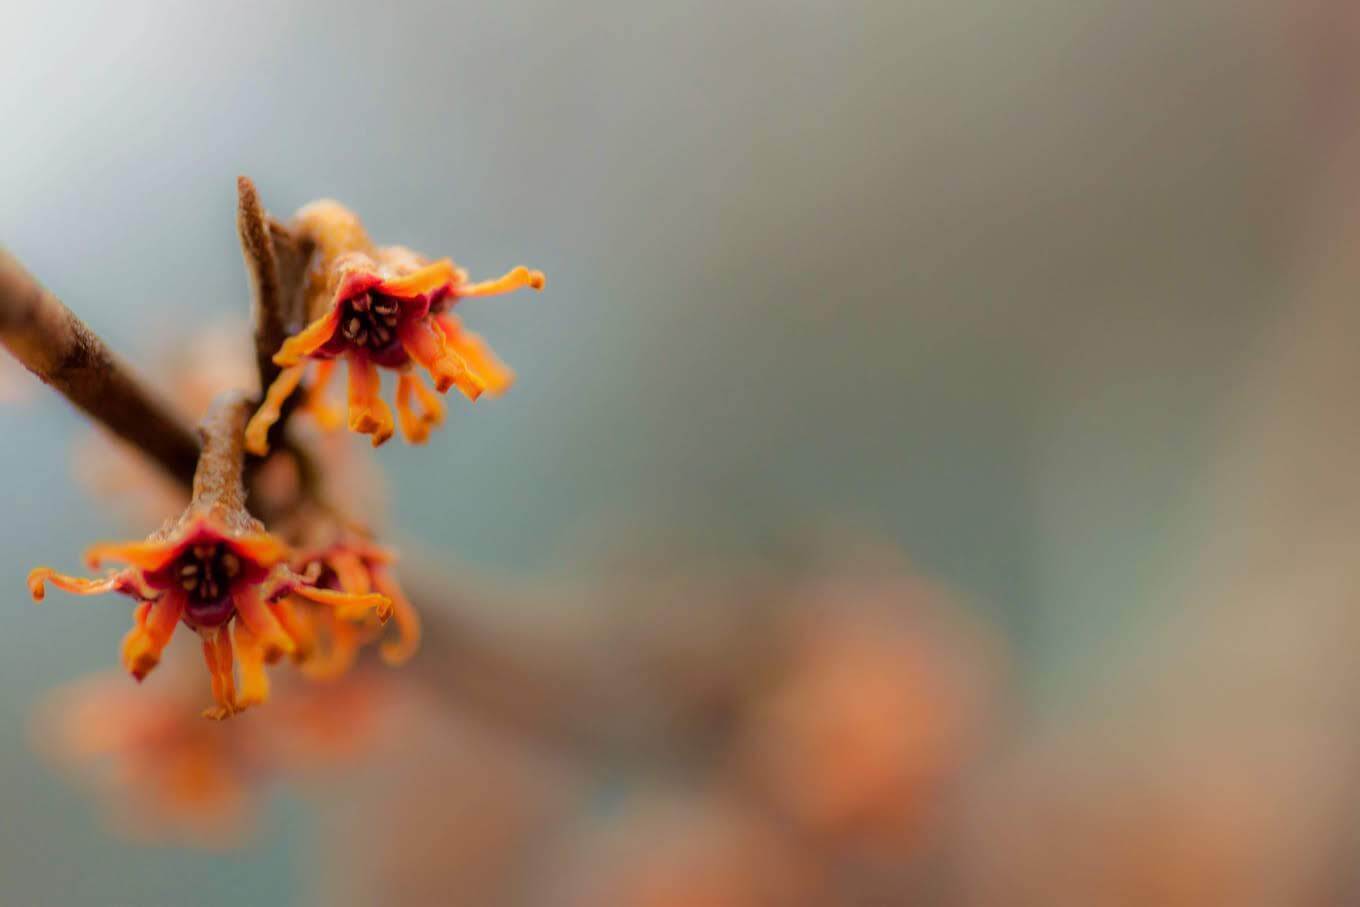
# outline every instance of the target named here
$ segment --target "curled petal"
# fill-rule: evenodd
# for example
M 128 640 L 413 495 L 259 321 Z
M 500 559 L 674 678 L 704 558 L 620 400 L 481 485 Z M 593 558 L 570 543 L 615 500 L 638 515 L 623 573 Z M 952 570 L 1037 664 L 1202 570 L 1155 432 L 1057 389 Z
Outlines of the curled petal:
M 418 614 L 389 570 L 379 566 L 372 571 L 374 583 L 379 590 L 391 599 L 394 619 L 398 634 L 396 639 L 384 641 L 380 648 L 381 657 L 387 664 L 398 665 L 408 660 L 418 648 L 421 635 L 421 622 Z
M 422 420 L 431 427 L 439 426 L 445 420 L 445 410 L 443 402 L 437 394 L 430 390 L 418 376 L 413 374 L 411 386 L 423 409 Z
M 460 298 L 480 297 L 505 294 L 526 287 L 541 290 L 545 284 L 545 277 L 543 272 L 518 266 L 496 279 L 455 287 L 455 295 Z
M 408 298 L 430 293 L 453 282 L 456 274 L 452 261 L 446 258 L 401 277 L 384 281 L 377 285 L 376 291 L 384 295 Z
M 430 424 L 421 413 L 417 413 L 412 403 L 412 396 L 416 386 L 420 384 L 420 379 L 415 375 L 408 372 L 399 375 L 396 397 L 396 406 L 398 421 L 405 439 L 411 444 L 422 444 L 428 440 L 430 432 Z
M 124 637 L 122 654 L 125 667 L 134 678 L 140 681 L 159 663 L 162 652 L 169 642 L 184 611 L 185 597 L 181 591 L 169 591 L 155 601 L 143 602 L 136 611 L 134 628 Z
M 340 320 L 340 308 L 334 305 L 327 313 L 314 321 L 298 333 L 288 338 L 282 345 L 274 357 L 274 363 L 284 367 L 290 367 L 300 363 L 332 338 L 339 326 Z
M 393 417 L 385 402 L 380 399 L 380 379 L 377 367 L 369 359 L 352 356 L 349 360 L 349 427 L 352 431 L 371 435 L 373 446 L 379 446 L 390 438 L 394 430 Z
M 49 582 L 53 585 L 68 592 L 83 596 L 103 594 L 112 591 L 121 591 L 130 587 L 133 581 L 129 571 L 120 571 L 102 579 L 81 578 L 61 574 L 46 566 L 34 568 L 28 575 L 27 582 L 30 593 L 35 601 L 42 601 L 46 595 L 45 584 Z
M 381 621 L 386 621 L 392 614 L 392 601 L 387 595 L 379 593 L 355 594 L 301 585 L 295 589 L 295 594 L 311 601 L 335 607 L 340 615 L 347 618 L 363 615 L 367 610 L 372 609 Z
M 463 329 L 459 320 L 454 316 L 448 314 L 436 317 L 436 322 L 444 335 L 447 345 L 455 351 L 482 386 L 494 396 L 499 396 L 509 389 L 515 378 L 514 372 L 497 358 L 485 341 L 477 334 Z
M 264 401 L 248 423 L 245 430 L 245 445 L 247 451 L 257 456 L 263 456 L 268 453 L 268 431 L 280 418 L 282 405 L 298 386 L 306 367 L 304 362 L 283 369 L 267 390 Z
M 200 631 L 205 662 L 210 673 L 212 693 L 216 706 L 204 710 L 203 717 L 213 720 L 223 720 L 230 717 L 240 710 L 236 698 L 233 671 L 233 652 L 231 638 L 228 629 L 224 626 Z
M 460 357 L 446 345 L 442 332 L 426 319 L 413 319 L 403 326 L 400 338 L 403 346 L 411 357 L 429 372 L 437 390 L 442 393 L 456 384 L 469 400 L 476 400 L 483 388 L 469 373 Z

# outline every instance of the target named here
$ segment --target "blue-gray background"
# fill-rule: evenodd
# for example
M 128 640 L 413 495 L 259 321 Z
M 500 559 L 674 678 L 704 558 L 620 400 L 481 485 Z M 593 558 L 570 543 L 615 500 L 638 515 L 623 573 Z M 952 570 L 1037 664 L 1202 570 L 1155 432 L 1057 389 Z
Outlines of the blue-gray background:
M 234 234 L 234 176 L 251 174 L 275 214 L 329 194 L 361 211 L 374 236 L 452 257 L 481 277 L 523 262 L 547 271 L 548 292 L 479 303 L 468 317 L 520 375 L 509 398 L 458 412 L 428 448 L 385 447 L 395 523 L 474 566 L 534 574 L 606 545 L 618 528 L 683 527 L 730 557 L 830 519 L 888 538 L 994 618 L 1016 646 L 1024 695 L 1039 710 L 1087 678 L 1130 631 L 1159 618 L 1159 585 L 1184 566 L 1177 549 L 1190 526 L 1234 384 L 1279 309 L 1297 155 L 1289 136 L 1294 73 L 1267 18 L 1241 4 L 970 0 L 428 3 L 69 4 L 8 0 L 0 27 L 0 240 L 116 347 L 132 355 L 169 330 L 244 309 L 246 288 Z M 257 844 L 229 858 L 123 844 L 103 835 L 94 806 L 27 751 L 23 730 L 28 708 L 44 689 L 114 661 L 126 609 L 61 597 L 33 608 L 22 579 L 36 562 L 74 569 L 85 543 L 123 530 L 70 479 L 69 449 L 84 427 L 65 405 L 39 390 L 27 405 L 0 409 L 0 701 L 0 884 L 5 904 L 292 903 L 306 898 L 313 820 L 290 802 L 272 806 Z

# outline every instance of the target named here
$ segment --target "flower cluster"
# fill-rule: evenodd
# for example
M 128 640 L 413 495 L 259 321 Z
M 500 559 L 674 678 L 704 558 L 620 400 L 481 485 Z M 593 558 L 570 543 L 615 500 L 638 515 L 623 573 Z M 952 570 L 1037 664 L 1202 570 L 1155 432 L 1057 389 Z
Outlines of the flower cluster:
M 495 280 L 475 283 L 448 259 L 431 261 L 404 247 L 374 245 L 353 212 L 330 200 L 302 207 L 288 227 L 268 218 L 249 179 L 239 180 L 238 228 L 254 295 L 256 363 L 263 395 L 255 401 L 238 392 L 218 399 L 200 426 L 201 441 L 188 508 L 144 541 L 97 544 L 87 551 L 88 566 L 119 565 L 102 576 L 85 578 L 38 566 L 27 577 L 31 596 L 42 601 L 49 585 L 81 596 L 117 592 L 134 600 L 133 627 L 122 641 L 122 666 L 139 682 L 155 669 L 181 623 L 199 636 L 215 703 L 204 716 L 224 719 L 270 698 L 269 666 L 288 658 L 306 679 L 332 679 L 349 671 L 365 646 L 374 645 L 387 664 L 401 664 L 416 651 L 421 621 L 391 571 L 396 554 L 377 544 L 326 495 L 327 487 L 339 487 L 352 498 L 358 493 L 333 445 L 310 451 L 290 437 L 285 456 L 268 456 L 271 443 L 279 440 L 289 401 L 312 363 L 316 367 L 301 408 L 328 429 L 342 420 L 325 398 L 326 385 L 340 359 L 348 363 L 348 426 L 379 445 L 400 428 L 408 442 L 422 443 L 445 416 L 441 394 L 456 385 L 469 400 L 505 391 L 514 378 L 481 338 L 465 329 L 452 311 L 458 300 L 544 286 L 543 274 L 520 267 Z M 223 373 L 214 355 L 172 388 L 189 409 L 201 409 L 204 388 Z M 396 419 L 379 394 L 381 369 L 397 372 Z M 191 439 L 183 434 L 168 476 L 185 481 L 179 463 L 192 463 Z M 253 505 L 270 518 L 270 528 L 247 509 L 247 485 Z M 156 437 L 183 431 L 165 421 Z M 434 390 L 417 375 L 416 365 L 429 372 Z

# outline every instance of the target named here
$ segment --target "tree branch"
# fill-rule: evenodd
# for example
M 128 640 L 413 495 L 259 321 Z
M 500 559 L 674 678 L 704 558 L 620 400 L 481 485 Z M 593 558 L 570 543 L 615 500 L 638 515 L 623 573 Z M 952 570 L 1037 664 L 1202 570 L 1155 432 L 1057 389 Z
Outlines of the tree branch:
M 200 447 L 192 430 L 168 404 L 157 397 L 133 375 L 130 369 L 77 317 L 31 275 L 8 251 L 0 248 L 0 343 L 36 376 L 66 397 L 69 401 L 162 467 L 166 472 L 187 487 L 191 486 Z

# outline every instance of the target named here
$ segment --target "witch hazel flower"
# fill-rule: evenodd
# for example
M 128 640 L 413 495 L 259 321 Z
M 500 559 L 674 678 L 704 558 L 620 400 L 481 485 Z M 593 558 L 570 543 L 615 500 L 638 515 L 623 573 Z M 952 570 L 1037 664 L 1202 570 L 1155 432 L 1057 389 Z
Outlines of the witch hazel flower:
M 199 635 L 216 705 L 204 711 L 205 717 L 221 720 L 268 699 L 269 683 L 264 666 L 299 652 L 299 640 L 281 617 L 282 602 L 298 597 L 327 607 L 390 613 L 391 601 L 378 591 L 358 595 L 319 587 L 289 569 L 290 547 L 274 536 L 246 510 L 243 480 L 243 430 L 250 404 L 235 396 L 213 406 L 201 429 L 203 447 L 194 479 L 191 503 L 184 513 L 144 541 L 97 544 L 86 551 L 91 570 L 113 560 L 126 566 L 98 579 L 67 576 L 47 567 L 34 568 L 27 580 L 33 599 L 42 601 L 48 584 L 81 596 L 118 592 L 135 599 L 134 627 L 123 640 L 122 663 L 139 682 L 159 664 L 163 652 L 181 623 Z M 235 666 L 239 660 L 240 688 L 236 685 Z
M 440 394 L 455 386 L 471 401 L 485 392 L 500 395 L 513 383 L 513 373 L 498 360 L 482 338 L 466 330 L 451 310 L 461 299 L 498 295 L 524 288 L 543 289 L 543 273 L 519 266 L 497 279 L 475 283 L 448 258 L 432 261 L 402 246 L 375 247 L 356 215 L 335 201 L 318 201 L 299 210 L 292 230 L 315 248 L 306 289 L 306 310 L 310 323 L 283 343 L 273 361 L 282 368 L 247 429 L 247 450 L 260 456 L 267 452 L 269 428 L 280 418 L 285 401 L 298 389 L 308 368 L 315 365 L 305 407 L 327 426 L 341 421 L 323 398 L 338 362 L 345 361 L 348 372 L 348 428 L 370 436 L 375 447 L 387 441 L 399 426 L 408 443 L 422 443 L 445 416 Z M 396 419 L 380 395 L 382 370 L 396 373 Z M 415 367 L 429 373 L 435 393 L 422 381 Z
M 390 568 L 396 558 L 395 551 L 372 542 L 365 534 L 351 528 L 337 534 L 329 543 L 299 549 L 293 561 L 294 570 L 312 580 L 316 587 L 360 596 L 376 591 L 389 598 L 395 633 L 389 633 L 382 614 L 360 608 L 330 608 L 312 605 L 306 607 L 309 622 L 318 641 L 317 655 L 305 666 L 314 677 L 328 677 L 345 673 L 354 662 L 360 649 L 376 641 L 380 656 L 385 663 L 395 666 L 405 663 L 418 650 L 421 634 L 421 619 Z

